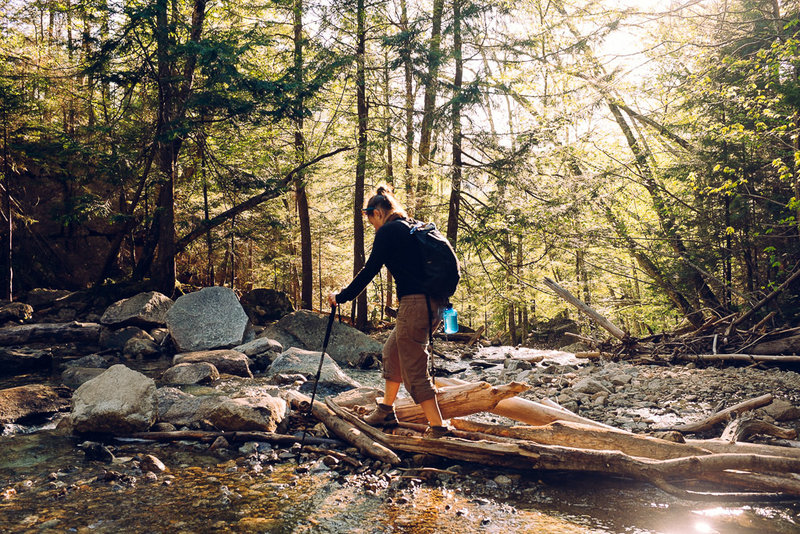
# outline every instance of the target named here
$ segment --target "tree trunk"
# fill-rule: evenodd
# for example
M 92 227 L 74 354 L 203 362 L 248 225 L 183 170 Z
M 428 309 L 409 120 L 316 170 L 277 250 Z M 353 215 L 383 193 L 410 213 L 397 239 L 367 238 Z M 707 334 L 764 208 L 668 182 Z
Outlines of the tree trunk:
M 313 266 L 310 218 L 308 201 L 305 184 L 305 170 L 300 170 L 295 177 L 295 194 L 301 240 L 300 250 L 301 262 L 301 309 L 313 309 Z M 298 88 L 294 103 L 295 125 L 294 143 L 296 160 L 298 165 L 302 165 L 305 161 L 304 114 L 305 103 L 300 89 L 304 82 L 303 43 L 303 5 L 302 0 L 294 0 L 294 67 L 295 83 Z
M 367 126 L 368 112 L 366 98 L 365 46 L 366 38 L 366 31 L 365 22 L 366 16 L 364 0 L 357 0 L 357 38 L 356 59 L 357 65 L 356 82 L 358 127 L 356 176 L 355 181 L 353 210 L 354 222 L 354 276 L 362 269 L 365 263 L 363 215 L 361 211 L 364 201 L 367 154 Z M 356 328 L 363 328 L 367 321 L 367 297 L 366 292 L 362 292 L 356 299 L 354 321 Z
M 412 173 L 413 159 L 414 131 L 413 117 L 414 111 L 413 76 L 413 67 L 410 43 L 402 46 L 400 50 L 404 72 L 405 101 L 404 105 L 405 115 L 405 158 L 404 173 L 406 197 L 406 207 L 412 217 L 415 213 L 415 191 L 414 178 Z M 409 29 L 406 0 L 400 0 L 401 12 L 400 30 L 407 33 Z
M 452 167 L 451 190 L 448 213 L 447 232 L 447 237 L 454 249 L 457 247 L 458 222 L 460 214 L 461 186 L 462 178 L 462 155 L 461 146 L 463 137 L 461 123 L 463 67 L 461 25 L 461 0 L 453 0 L 453 53 L 455 61 L 455 68 L 453 86 L 452 121 Z

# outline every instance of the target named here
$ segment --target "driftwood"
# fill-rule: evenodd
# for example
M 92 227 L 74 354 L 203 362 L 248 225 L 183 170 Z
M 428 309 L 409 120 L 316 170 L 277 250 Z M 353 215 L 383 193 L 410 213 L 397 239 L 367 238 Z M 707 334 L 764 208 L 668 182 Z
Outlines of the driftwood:
M 286 445 L 301 442 L 301 438 L 296 436 L 269 432 L 243 431 L 166 431 L 164 432 L 145 432 L 133 433 L 126 437 L 138 439 L 166 442 L 185 440 L 193 440 L 205 442 L 212 442 L 221 436 L 230 442 L 259 441 Z M 340 442 L 326 438 L 320 438 L 312 436 L 306 436 L 304 442 L 308 444 L 331 446 Z
M 732 442 L 746 441 L 750 437 L 758 434 L 765 435 L 792 440 L 797 437 L 797 431 L 793 429 L 787 429 L 776 426 L 761 420 L 749 418 L 737 418 L 727 425 L 722 434 L 720 439 Z
M 77 341 L 95 343 L 99 340 L 100 333 L 102 326 L 96 323 L 85 323 L 75 321 L 68 323 L 49 323 L 29 324 L 10 327 L 0 328 L 0 346 L 17 345 L 40 341 L 46 341 L 50 343 L 55 343 Z
M 530 388 L 527 385 L 515 382 L 499 386 L 492 386 L 485 382 L 467 383 L 462 382 L 461 384 L 440 388 L 437 394 L 437 399 L 443 419 L 464 416 L 494 409 L 498 403 Z M 348 408 L 353 408 L 357 406 L 368 407 L 373 406 L 380 392 L 369 388 L 361 388 L 342 393 L 335 398 L 335 402 L 339 405 Z M 398 398 L 395 403 L 395 408 L 398 420 L 413 423 L 426 423 L 427 420 L 420 406 L 416 404 L 409 398 Z
M 772 402 L 773 398 L 772 394 L 766 394 L 759 397 L 745 401 L 720 411 L 702 420 L 695 422 L 677 426 L 670 428 L 670 430 L 676 430 L 682 432 L 698 432 L 709 429 L 718 423 L 726 421 L 734 414 L 740 414 L 747 411 L 752 410 L 768 405 Z
M 620 340 L 624 340 L 628 339 L 629 335 L 606 318 L 597 312 L 591 307 L 575 297 L 571 293 L 549 278 L 545 277 L 543 282 L 565 300 L 577 307 L 581 311 L 589 316 L 599 325 L 605 329 L 615 337 Z
M 800 458 L 793 458 L 747 454 L 714 454 L 690 456 L 663 460 L 635 457 L 618 451 L 592 450 L 540 444 L 530 441 L 517 440 L 500 442 L 489 440 L 473 441 L 455 438 L 441 439 L 386 434 L 366 424 L 357 417 L 328 398 L 326 402 L 335 413 L 375 440 L 394 450 L 432 454 L 458 460 L 516 468 L 591 472 L 630 477 L 649 482 L 668 491 L 679 492 L 683 495 L 694 495 L 674 486 L 675 480 L 712 480 L 726 484 L 745 485 L 749 490 L 776 492 L 800 495 L 800 481 L 787 477 L 786 473 L 800 473 Z M 739 471 L 754 473 L 762 478 L 743 477 Z
M 315 400 L 311 412 L 313 416 L 325 424 L 328 429 L 341 439 L 353 445 L 363 454 L 392 465 L 397 465 L 401 462 L 397 454 L 382 444 L 373 440 L 355 426 L 338 417 L 323 403 Z M 289 390 L 285 392 L 286 399 L 296 409 L 307 411 L 311 401 L 309 397 L 293 390 Z
M 547 399 L 537 402 L 516 397 L 500 400 L 493 408 L 485 410 L 491 413 L 509 418 L 530 425 L 544 425 L 556 421 L 569 421 L 607 429 L 618 430 L 613 427 L 580 416 L 554 403 L 547 405 Z M 451 386 L 467 384 L 462 380 L 451 378 L 436 378 L 436 386 Z

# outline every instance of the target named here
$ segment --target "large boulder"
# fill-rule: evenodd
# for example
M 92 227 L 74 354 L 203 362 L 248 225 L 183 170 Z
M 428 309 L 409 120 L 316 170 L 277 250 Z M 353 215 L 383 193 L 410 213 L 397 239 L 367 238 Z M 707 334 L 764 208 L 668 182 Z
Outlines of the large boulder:
M 219 372 L 252 379 L 253 375 L 249 367 L 249 362 L 247 356 L 242 353 L 235 350 L 223 350 L 199 351 L 176 354 L 173 358 L 173 365 L 177 365 L 181 363 L 192 363 L 205 362 L 213 364 Z
M 0 423 L 8 423 L 32 416 L 46 415 L 61 411 L 68 410 L 70 403 L 70 392 L 67 388 L 59 387 L 54 388 L 46 385 L 33 384 L 0 390 Z
M 267 373 L 270 378 L 277 379 L 281 375 L 287 375 L 300 374 L 310 379 L 315 378 L 319 365 L 320 357 L 322 353 L 318 351 L 310 351 L 293 347 L 283 352 L 270 366 Z M 332 358 L 326 354 L 324 358 L 319 383 L 342 388 L 351 388 L 361 386 L 358 382 L 346 375 Z
M 121 364 L 117 364 L 111 367 L 102 374 L 80 386 L 73 394 L 72 403 L 72 422 L 74 430 L 81 433 L 88 432 L 105 433 L 121 435 L 148 430 L 156 422 L 157 410 L 156 388 L 154 380 Z
M 248 317 L 231 288 L 219 287 L 209 287 L 179 297 L 167 313 L 166 322 L 171 336 L 180 351 L 185 352 L 233 347 L 243 342 L 248 321 Z
M 172 424 L 176 426 L 197 426 L 208 423 L 219 430 L 230 431 L 262 430 L 272 432 L 281 427 L 288 415 L 288 406 L 284 400 L 268 394 L 262 394 L 256 397 L 232 398 L 225 396 L 194 396 L 170 387 L 158 389 L 159 422 Z
M 170 298 L 158 292 L 152 291 L 138 294 L 130 298 L 117 301 L 106 309 L 100 320 L 101 324 L 112 326 L 123 326 L 132 325 L 146 327 L 162 326 L 166 324 L 166 314 L 174 303 Z
M 324 339 L 328 316 L 305 310 L 299 310 L 280 319 L 273 327 L 265 329 L 265 335 L 280 342 L 285 347 L 296 347 L 308 350 L 320 350 Z M 368 356 L 380 357 L 383 348 L 382 344 L 356 329 L 346 324 L 334 321 L 331 338 L 326 352 L 340 365 L 360 366 L 365 360 L 369 360 Z M 279 331 L 285 332 L 289 336 L 282 336 Z
M 61 375 L 61 380 L 62 384 L 74 390 L 78 389 L 82 385 L 90 380 L 95 378 L 104 372 L 107 369 L 94 367 L 86 367 L 70 366 L 63 371 Z
M 245 293 L 241 298 L 241 303 L 245 311 L 250 319 L 254 324 L 263 325 L 276 320 L 294 311 L 294 307 L 288 297 L 284 292 L 272 289 L 262 288 L 258 288 Z

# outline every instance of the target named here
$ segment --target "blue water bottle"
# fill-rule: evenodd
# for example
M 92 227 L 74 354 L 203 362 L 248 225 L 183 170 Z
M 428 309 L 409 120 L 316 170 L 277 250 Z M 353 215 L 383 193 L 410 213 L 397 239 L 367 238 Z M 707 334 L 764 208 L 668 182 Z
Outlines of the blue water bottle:
M 443 313 L 444 329 L 445 334 L 453 334 L 458 332 L 457 311 L 451 306 L 453 305 L 448 304 Z

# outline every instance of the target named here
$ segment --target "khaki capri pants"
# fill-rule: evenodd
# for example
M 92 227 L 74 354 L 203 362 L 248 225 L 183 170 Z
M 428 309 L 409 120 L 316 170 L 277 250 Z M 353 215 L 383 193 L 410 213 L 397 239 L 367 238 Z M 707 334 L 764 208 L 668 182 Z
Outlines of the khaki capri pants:
M 428 365 L 431 354 L 429 350 L 429 327 L 436 329 L 441 319 L 441 303 L 435 299 L 430 299 L 433 324 L 429 326 L 428 308 L 425 294 L 412 294 L 401 298 L 395 327 L 383 347 L 383 376 L 385 380 L 402 383 L 416 404 L 435 398 L 436 392 Z

